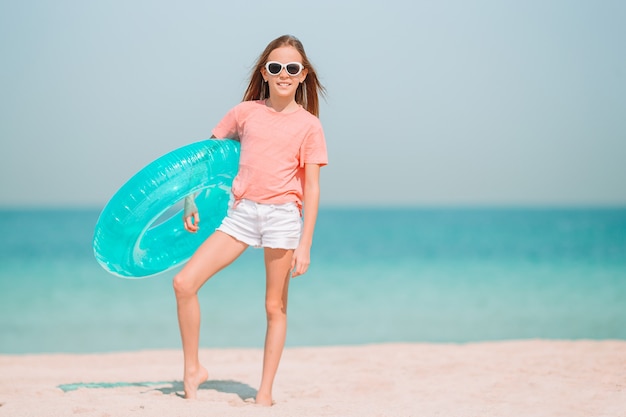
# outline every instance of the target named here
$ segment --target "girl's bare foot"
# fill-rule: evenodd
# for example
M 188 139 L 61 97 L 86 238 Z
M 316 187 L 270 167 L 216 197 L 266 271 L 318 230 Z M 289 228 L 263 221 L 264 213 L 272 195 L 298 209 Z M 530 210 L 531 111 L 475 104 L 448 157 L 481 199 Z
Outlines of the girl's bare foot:
M 255 402 L 257 405 L 266 406 L 272 406 L 273 404 L 271 396 L 271 394 L 267 395 L 268 394 L 257 393 L 256 399 Z
M 184 397 L 187 399 L 197 399 L 197 391 L 199 386 L 208 379 L 208 371 L 204 367 L 200 366 L 197 371 L 191 372 L 185 372 L 183 384 L 184 392 Z

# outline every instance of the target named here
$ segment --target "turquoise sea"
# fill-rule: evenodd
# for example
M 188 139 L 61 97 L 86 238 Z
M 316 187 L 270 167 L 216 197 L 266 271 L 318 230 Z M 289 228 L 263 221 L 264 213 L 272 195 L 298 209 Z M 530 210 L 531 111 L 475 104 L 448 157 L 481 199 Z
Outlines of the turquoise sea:
M 626 339 L 626 209 L 407 209 L 373 209 L 321 208 L 309 273 L 292 281 L 290 290 L 288 346 L 340 345 L 388 342 L 462 342 L 537 338 L 560 339 Z M 170 283 L 175 271 L 142 280 L 127 280 L 110 275 L 95 262 L 91 245 L 99 209 L 89 210 L 0 210 L 0 354 L 56 352 L 101 352 L 180 347 L 174 297 Z M 249 249 L 240 259 L 209 282 L 200 293 L 203 318 L 201 334 L 201 347 L 262 347 L 265 328 L 264 304 L 264 272 L 261 250 Z

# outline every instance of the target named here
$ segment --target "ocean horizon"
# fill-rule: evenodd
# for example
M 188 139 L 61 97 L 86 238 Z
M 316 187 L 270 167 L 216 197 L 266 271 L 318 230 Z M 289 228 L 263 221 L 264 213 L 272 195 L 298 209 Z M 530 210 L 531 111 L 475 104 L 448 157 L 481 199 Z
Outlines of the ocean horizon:
M 309 272 L 290 283 L 288 346 L 316 346 L 403 342 L 414 343 L 459 343 L 519 339 L 626 339 L 626 208 L 320 208 Z M 0 209 L 0 354 L 55 353 L 81 353 L 180 348 L 175 301 L 171 285 L 175 270 L 145 279 L 124 279 L 111 275 L 96 262 L 92 247 L 93 231 L 101 209 Z M 263 250 L 250 248 L 233 264 L 209 281 L 200 292 L 202 315 L 200 347 L 262 347 L 265 330 Z

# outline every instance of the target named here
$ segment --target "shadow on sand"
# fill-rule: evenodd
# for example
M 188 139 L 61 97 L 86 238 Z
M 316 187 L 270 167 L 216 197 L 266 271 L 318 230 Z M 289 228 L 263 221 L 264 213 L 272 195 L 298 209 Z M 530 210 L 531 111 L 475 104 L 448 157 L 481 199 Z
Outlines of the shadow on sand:
M 151 389 L 147 391 L 159 391 L 166 395 L 175 394 L 183 398 L 183 385 L 182 381 L 156 381 L 154 382 L 117 382 L 111 383 L 107 382 L 97 383 L 81 383 L 63 384 L 58 386 L 63 392 L 67 392 L 85 388 L 90 389 L 105 388 L 132 387 L 146 387 Z M 255 398 L 257 391 L 248 385 L 237 381 L 229 380 L 210 380 L 203 383 L 199 386 L 199 390 L 215 390 L 219 392 L 236 394 L 243 400 Z

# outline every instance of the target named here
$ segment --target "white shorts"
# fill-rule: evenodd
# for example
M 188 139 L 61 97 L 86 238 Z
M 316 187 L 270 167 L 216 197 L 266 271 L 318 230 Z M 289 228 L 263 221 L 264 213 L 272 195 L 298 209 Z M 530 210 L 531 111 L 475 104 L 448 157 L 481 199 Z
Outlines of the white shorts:
M 230 203 L 227 215 L 217 230 L 221 231 L 250 246 L 287 249 L 296 249 L 299 243 L 302 227 L 302 220 L 299 208 L 295 202 L 283 204 L 261 204 L 248 200 L 242 199 L 233 208 L 233 202 Z

